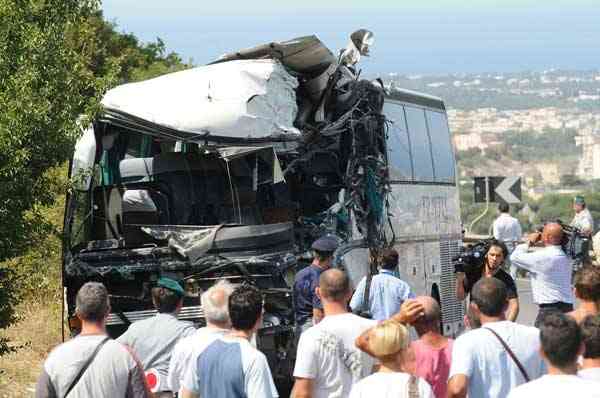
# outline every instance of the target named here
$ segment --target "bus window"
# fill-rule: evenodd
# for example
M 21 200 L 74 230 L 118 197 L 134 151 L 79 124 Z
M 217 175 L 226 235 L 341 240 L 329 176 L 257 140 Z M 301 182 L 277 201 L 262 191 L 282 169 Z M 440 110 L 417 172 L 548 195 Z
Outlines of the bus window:
M 426 112 L 430 138 L 431 138 L 433 158 L 435 173 L 435 178 L 436 182 L 455 183 L 455 173 L 453 149 L 450 139 L 450 134 L 446 117 L 443 113 L 429 110 Z
M 410 143 L 406 127 L 403 105 L 386 101 L 384 105 L 383 112 L 390 122 L 388 132 L 388 158 L 390 166 L 390 177 L 392 181 L 410 181 L 413 179 L 411 155 L 410 152 Z
M 431 154 L 430 144 L 425 117 L 425 110 L 406 106 L 405 108 L 407 124 L 410 137 L 412 160 L 413 158 L 414 178 L 417 181 L 434 182 L 433 165 Z

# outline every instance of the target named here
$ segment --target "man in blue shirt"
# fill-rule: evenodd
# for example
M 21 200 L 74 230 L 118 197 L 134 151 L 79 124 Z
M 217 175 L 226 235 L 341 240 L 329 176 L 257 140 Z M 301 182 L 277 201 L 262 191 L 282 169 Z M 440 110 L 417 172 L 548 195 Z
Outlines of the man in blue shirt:
M 398 253 L 394 248 L 384 250 L 382 257 L 382 265 L 378 275 L 373 276 L 369 292 L 368 310 L 373 320 L 385 320 L 390 318 L 399 311 L 401 305 L 407 299 L 415 297 L 409 285 L 398 277 L 395 272 L 398 265 Z M 364 302 L 366 276 L 359 283 L 350 302 L 350 306 L 355 314 L 363 310 Z
M 331 267 L 334 252 L 337 248 L 338 244 L 336 239 L 332 236 L 325 236 L 318 239 L 313 243 L 312 248 L 314 251 L 314 258 L 312 263 L 297 273 L 295 279 L 293 293 L 296 320 L 296 324 L 300 332 L 302 332 L 320 321 L 324 316 L 321 302 L 319 298 L 316 294 L 316 287 L 318 286 L 321 273 Z

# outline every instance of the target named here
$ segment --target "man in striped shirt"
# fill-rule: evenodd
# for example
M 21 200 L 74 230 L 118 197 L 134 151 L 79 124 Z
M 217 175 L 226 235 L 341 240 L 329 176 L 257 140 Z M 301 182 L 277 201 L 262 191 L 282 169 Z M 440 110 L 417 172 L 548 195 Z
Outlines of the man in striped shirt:
M 572 262 L 562 249 L 561 244 L 563 233 L 562 227 L 556 223 L 550 223 L 545 225 L 542 233 L 531 234 L 528 238 L 528 242 L 517 246 L 510 257 L 511 263 L 530 272 L 533 300 L 540 307 L 535 323 L 537 327 L 544 317 L 551 312 L 561 312 L 566 313 L 572 311 L 574 299 L 572 289 Z M 544 247 L 534 251 L 530 251 L 530 246 L 540 244 Z

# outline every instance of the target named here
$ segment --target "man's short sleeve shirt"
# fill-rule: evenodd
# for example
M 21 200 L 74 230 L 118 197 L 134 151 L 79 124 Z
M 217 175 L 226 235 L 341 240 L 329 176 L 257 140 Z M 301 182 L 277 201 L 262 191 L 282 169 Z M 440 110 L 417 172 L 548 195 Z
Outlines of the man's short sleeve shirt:
M 498 340 L 487 328 L 493 329 L 506 343 L 511 349 L 527 371 L 529 377 L 533 380 L 545 373 L 545 366 L 539 354 L 540 342 L 538 329 L 508 321 L 488 322 L 482 327 L 465 333 L 454 340 L 449 378 L 458 375 L 463 375 L 469 378 L 468 392 L 470 397 L 485 398 L 506 397 L 511 389 L 525 382 L 523 375 L 512 359 Z
M 518 298 L 518 294 L 516 284 L 513 278 L 506 272 L 502 269 L 499 269 L 494 275 L 493 277 L 503 282 L 507 290 L 507 298 L 509 299 Z M 483 274 L 482 268 L 477 271 L 466 273 L 466 277 L 464 283 L 465 292 L 469 294 L 472 288 L 477 281 L 482 278 Z
M 261 398 L 277 398 L 278 394 L 265 355 L 252 346 L 246 339 L 223 337 L 216 340 L 203 350 L 201 354 L 190 363 L 183 380 L 183 387 L 201 397 L 222 398 L 252 397 Z
M 295 309 L 296 309 L 296 321 L 300 326 L 312 317 L 313 308 L 322 309 L 322 305 L 320 299 L 316 294 L 315 290 L 318 285 L 320 276 L 323 271 L 323 269 L 314 265 L 310 265 L 297 273 L 293 289 Z

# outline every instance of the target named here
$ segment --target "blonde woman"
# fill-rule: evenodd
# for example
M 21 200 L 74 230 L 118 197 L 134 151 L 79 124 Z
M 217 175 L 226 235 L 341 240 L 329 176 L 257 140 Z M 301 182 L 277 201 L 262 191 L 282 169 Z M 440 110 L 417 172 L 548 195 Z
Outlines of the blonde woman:
M 410 363 L 409 340 L 409 334 L 407 329 L 404 325 L 393 320 L 387 320 L 370 329 L 361 336 L 365 341 L 364 345 L 360 345 L 363 350 L 378 360 L 380 364 L 379 371 L 363 379 L 354 385 L 350 394 L 350 398 L 370 398 L 374 397 L 383 398 L 389 397 L 412 398 L 434 398 L 432 390 L 428 383 L 424 380 L 410 375 L 406 370 Z

